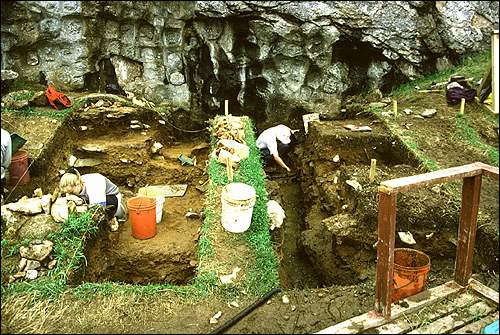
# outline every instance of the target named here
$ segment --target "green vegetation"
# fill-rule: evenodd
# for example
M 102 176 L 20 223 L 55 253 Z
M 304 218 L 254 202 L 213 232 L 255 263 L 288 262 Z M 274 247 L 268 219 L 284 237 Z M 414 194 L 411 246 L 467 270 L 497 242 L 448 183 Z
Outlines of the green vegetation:
M 31 90 L 24 90 L 17 92 L 13 93 L 13 99 L 17 101 L 29 100 L 30 99 L 35 95 L 35 92 Z
M 456 124 L 458 136 L 466 140 L 473 146 L 479 149 L 483 152 L 486 157 L 489 164 L 491 165 L 498 166 L 499 162 L 499 153 L 497 149 L 483 142 L 480 137 L 476 130 L 470 126 L 469 116 L 465 115 L 457 115 L 456 120 Z
M 449 77 L 456 74 L 464 75 L 468 78 L 473 78 L 476 82 L 485 74 L 485 70 L 490 58 L 490 50 L 484 51 L 472 54 L 467 57 L 461 59 L 458 64 L 445 70 L 427 75 L 424 77 L 399 86 L 391 92 L 391 95 L 396 97 L 403 96 L 413 93 L 415 89 L 415 85 L 423 89 L 429 87 L 434 83 L 443 82 L 449 80 Z
M 69 218 L 65 221 L 61 230 L 55 233 L 49 234 L 48 239 L 54 242 L 53 251 L 53 255 L 57 262 L 56 267 L 48 271 L 47 276 L 38 279 L 32 282 L 25 281 L 12 283 L 6 287 L 2 287 L 2 295 L 7 294 L 22 293 L 29 292 L 33 293 L 38 297 L 53 300 L 57 299 L 66 288 L 70 274 L 78 269 L 85 262 L 84 249 L 84 241 L 94 236 L 97 230 L 96 222 L 93 219 L 93 215 L 96 213 L 97 207 L 93 207 L 86 212 L 80 215 L 70 214 Z M 18 253 L 20 244 L 13 246 L 16 250 L 8 255 Z

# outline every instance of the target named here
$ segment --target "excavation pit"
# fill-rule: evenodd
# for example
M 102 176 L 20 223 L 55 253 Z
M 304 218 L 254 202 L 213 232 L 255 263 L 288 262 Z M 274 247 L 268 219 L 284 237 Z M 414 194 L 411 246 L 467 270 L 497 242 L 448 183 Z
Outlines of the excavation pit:
M 377 188 L 381 181 L 423 173 L 416 158 L 411 155 L 401 142 L 391 134 L 382 123 L 374 118 L 359 118 L 354 120 L 321 121 L 309 124 L 309 134 L 298 137 L 298 144 L 293 152 L 285 160 L 295 173 L 291 176 L 277 169 L 266 167 L 269 174 L 267 185 L 270 200 L 279 201 L 287 216 L 281 228 L 271 233 L 280 264 L 279 274 L 282 286 L 288 289 L 297 289 L 356 284 L 375 277 L 378 207 Z M 411 247 L 425 252 L 435 259 L 441 259 L 452 265 L 455 247 L 451 242 L 456 234 L 457 213 L 449 204 L 450 198 L 442 192 L 438 194 L 430 189 L 423 189 L 418 191 L 400 195 L 398 199 L 397 231 L 411 231 L 416 241 Z M 346 124 L 371 127 L 371 131 L 359 132 L 346 129 Z M 372 159 L 376 160 L 375 174 L 370 178 Z M 397 237 L 396 247 L 410 247 Z M 425 238 L 433 231 L 433 239 Z
M 128 199 L 137 195 L 140 188 L 153 185 L 171 188 L 172 192 L 165 197 L 161 220 L 157 225 L 157 232 L 154 237 L 144 240 L 133 238 L 129 218 L 120 223 L 118 231 L 113 232 L 106 223 L 100 224 L 98 236 L 92 241 L 88 241 L 85 252 L 86 263 L 74 280 L 86 282 L 105 282 L 109 281 L 139 284 L 166 283 L 181 285 L 187 284 L 194 276 L 197 265 L 196 257 L 198 236 L 203 217 L 204 189 L 209 179 L 205 171 L 209 145 L 206 132 L 185 133 L 171 126 L 164 115 L 151 110 L 125 106 L 105 99 L 95 99 L 68 117 L 57 130 L 47 151 L 38 159 L 52 163 L 42 169 L 33 169 L 36 178 L 30 186 L 43 185 L 43 190 L 56 188 L 59 178 L 59 170 L 65 170 L 70 155 L 77 158 L 75 165 L 80 174 L 99 173 L 105 176 L 118 186 L 123 197 L 122 202 L 125 206 Z M 182 186 L 187 187 L 183 193 Z

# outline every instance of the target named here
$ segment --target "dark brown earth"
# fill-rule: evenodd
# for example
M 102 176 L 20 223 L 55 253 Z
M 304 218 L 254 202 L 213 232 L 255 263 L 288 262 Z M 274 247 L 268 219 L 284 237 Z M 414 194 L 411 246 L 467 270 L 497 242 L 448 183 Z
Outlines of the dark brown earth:
M 403 146 L 403 139 L 411 138 L 421 152 L 444 168 L 480 161 L 488 163 L 483 151 L 473 148 L 458 135 L 455 127 L 457 106 L 448 106 L 442 94 L 429 94 L 399 101 L 399 109 L 412 108 L 413 115 L 402 114 L 396 119 L 362 113 L 357 116 L 349 110 L 343 120 L 325 121 L 310 125 L 310 134 L 298 138 L 299 146 L 286 160 L 293 169 L 293 175 L 282 174 L 279 170 L 266 167 L 269 199 L 278 200 L 288 215 L 282 228 L 271 232 L 280 265 L 281 292 L 229 329 L 227 333 L 312 333 L 373 309 L 374 302 L 377 214 L 377 186 L 384 180 L 428 172 L 423 163 Z M 146 184 L 189 183 L 187 198 L 167 198 L 157 236 L 148 242 L 131 238 L 129 221 L 116 234 L 89 257 L 89 277 L 96 281 L 110 280 L 130 282 L 156 281 L 161 274 L 177 285 L 193 275 L 196 267 L 195 244 L 200 222 L 184 217 L 187 210 L 202 211 L 204 196 L 194 187 L 205 182 L 204 162 L 208 153 L 206 149 L 197 149 L 207 138 L 177 138 L 175 132 L 161 133 L 156 126 L 158 120 L 132 110 L 111 128 L 105 116 L 110 110 L 90 111 L 71 121 L 71 131 L 62 127 L 54 145 L 55 130 L 60 121 L 45 117 L 27 118 L 10 113 L 2 113 L 3 128 L 23 134 L 29 140 L 26 147 L 32 157 L 43 156 L 33 167 L 33 185 L 21 187 L 11 194 L 12 199 L 32 192 L 37 183 L 55 186 L 57 171 L 63 166 L 68 154 L 84 144 L 107 144 L 114 159 L 83 172 L 95 171 L 109 175 L 125 190 L 126 198 Z M 193 301 L 165 293 L 151 297 L 129 296 L 107 297 L 98 295 L 92 301 L 81 301 L 67 294 L 59 303 L 43 303 L 28 316 L 14 303 L 2 305 L 2 332 L 97 333 L 208 333 L 259 299 L 239 292 L 236 299 L 238 308 L 214 297 Z M 459 215 L 459 203 L 456 198 L 456 184 L 448 189 L 442 186 L 439 193 L 425 189 L 401 195 L 398 199 L 397 230 L 412 232 L 417 244 L 413 247 L 427 253 L 432 258 L 428 285 L 432 288 L 453 278 L 456 234 Z M 483 177 L 474 276 L 493 289 L 498 289 L 498 183 Z M 468 118 L 484 142 L 498 148 L 498 134 L 490 125 L 499 119 L 476 103 L 467 106 Z M 145 150 L 132 150 L 133 144 L 149 145 L 160 139 L 165 146 L 166 161 L 153 160 Z M 153 126 L 146 136 L 136 133 L 131 136 L 127 126 L 133 118 Z M 180 153 L 196 154 L 199 167 L 181 167 L 176 160 Z M 348 123 L 373 127 L 370 133 L 352 133 L 341 126 Z M 179 276 L 163 265 L 176 255 L 182 264 Z M 429 119 L 414 118 L 426 108 L 436 108 L 439 114 Z M 368 176 L 371 158 L 377 159 L 377 176 L 370 183 Z M 362 191 L 356 192 L 344 182 L 354 178 L 363 186 Z M 116 161 L 120 158 L 143 162 L 123 167 Z M 207 321 L 218 311 L 223 311 L 218 324 L 212 325 Z M 187 244 L 184 253 L 172 254 L 173 245 Z M 83 135 L 79 128 L 82 124 L 95 126 Z M 329 229 L 337 223 L 345 224 L 337 231 Z M 282 303 L 283 294 L 289 298 L 289 304 Z M 338 163 L 332 160 L 337 153 L 341 159 Z M 397 247 L 406 246 L 396 238 Z M 47 151 L 41 154 L 40 142 Z M 131 172 L 139 178 L 128 179 Z M 431 240 L 425 237 L 434 232 Z

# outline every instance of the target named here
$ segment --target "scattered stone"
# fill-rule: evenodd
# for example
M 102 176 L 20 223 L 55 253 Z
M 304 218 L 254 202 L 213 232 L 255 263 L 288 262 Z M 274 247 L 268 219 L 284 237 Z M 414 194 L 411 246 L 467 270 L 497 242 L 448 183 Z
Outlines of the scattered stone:
M 41 198 L 43 195 L 42 189 L 40 188 L 38 188 L 34 190 L 33 197 L 36 197 Z
M 53 242 L 46 240 L 42 242 L 38 243 L 39 241 L 35 240 L 31 242 L 29 247 L 21 246 L 19 252 L 20 250 L 21 257 L 28 258 L 26 259 L 36 260 L 40 262 L 44 260 L 48 256 L 52 250 L 53 246 Z
M 383 102 L 373 102 L 369 104 L 369 107 L 372 108 L 383 108 L 387 106 L 387 103 Z
M 24 270 L 26 266 L 27 262 L 27 259 L 23 257 L 22 257 L 18 266 L 18 271 L 20 272 Z
M 407 108 L 406 108 L 403 110 L 405 114 L 410 115 L 413 111 L 411 109 Z
M 96 145 L 85 145 L 81 147 L 81 150 L 89 152 L 104 152 L 104 151 L 100 146 Z
M 66 197 L 58 197 L 54 203 L 51 207 L 51 214 L 55 221 L 58 222 L 64 222 L 68 217 L 68 208 L 67 201 Z
M 201 217 L 199 213 L 194 212 L 190 211 L 189 211 L 184 215 L 188 218 L 199 218 Z
M 144 129 L 148 129 L 152 127 L 151 126 L 147 124 L 143 124 Z
M 339 162 L 340 158 L 338 154 L 333 157 L 333 162 Z
M 160 124 L 164 125 L 167 123 L 163 120 L 158 120 L 158 121 Z
M 437 194 L 440 194 L 441 190 L 441 186 L 439 185 L 437 185 L 433 187 L 432 186 L 431 191 L 432 191 Z
M 26 272 L 24 271 L 20 271 L 18 272 L 12 276 L 16 279 L 23 278 L 26 276 Z
M 290 302 L 288 297 L 287 295 L 283 295 L 282 297 L 282 301 L 284 304 L 288 304 Z
M 142 129 L 143 127 L 142 125 L 138 124 L 131 124 L 130 127 L 130 129 Z
M 163 145 L 162 144 L 158 142 L 154 142 L 151 148 L 151 152 L 154 154 L 158 153 L 161 148 L 163 148 Z
M 346 180 L 346 182 L 349 186 L 353 187 L 356 191 L 360 191 L 362 190 L 362 186 L 361 185 L 358 181 L 354 180 Z
M 209 324 L 214 324 L 218 322 L 218 319 L 222 316 L 222 312 L 220 311 L 219 310 L 216 314 L 211 317 L 209 322 L 211 323 Z
M 102 99 L 100 100 L 96 103 L 95 102 L 94 107 L 100 107 L 104 105 L 104 101 Z
M 132 120 L 131 119 L 130 124 L 138 124 L 141 122 L 138 120 L 134 120 L 136 119 Z
M 296 306 L 295 305 L 291 305 L 291 310 L 292 312 L 296 310 Z
M 324 294 L 326 293 L 320 292 L 318 293 L 318 297 L 322 297 L 326 295 Z
M 57 259 L 54 259 L 48 263 L 47 266 L 48 269 L 52 269 L 56 266 L 57 262 Z
M 26 273 L 25 278 L 31 280 L 33 280 L 37 278 L 38 276 L 38 271 L 36 270 L 30 270 L 26 271 Z
M 420 115 L 423 117 L 429 118 L 433 116 L 437 113 L 437 110 L 435 109 L 425 109 Z
M 80 126 L 80 129 L 83 131 L 85 131 L 89 128 L 86 126 Z
M 234 301 L 231 301 L 229 304 L 230 307 L 233 307 L 238 308 L 239 306 L 238 302 Z
M 222 284 L 227 284 L 231 283 L 236 279 L 237 273 L 241 270 L 239 267 L 235 267 L 232 272 L 231 274 L 225 275 L 220 276 L 220 280 Z
M 19 212 L 25 214 L 38 214 L 43 212 L 43 210 L 41 204 L 41 199 L 39 198 L 28 198 L 25 196 L 15 203 L 11 203 L 4 205 L 5 207 L 6 208 L 12 211 Z
M 110 224 L 110 229 L 112 232 L 116 232 L 119 228 L 119 224 L 116 217 L 113 217 L 113 219 L 111 219 Z
M 401 240 L 403 242 L 410 245 L 416 244 L 416 242 L 413 237 L 411 233 L 409 231 L 407 232 L 398 232 L 399 237 Z
M 39 261 L 33 260 L 27 260 L 26 265 L 24 269 L 25 271 L 34 270 L 38 269 L 41 265 Z

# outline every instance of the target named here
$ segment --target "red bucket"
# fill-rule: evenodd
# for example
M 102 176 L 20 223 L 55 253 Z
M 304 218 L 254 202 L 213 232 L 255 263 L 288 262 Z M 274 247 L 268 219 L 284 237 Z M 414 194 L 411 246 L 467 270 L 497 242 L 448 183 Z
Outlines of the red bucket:
M 151 197 L 139 196 L 128 199 L 127 203 L 128 212 L 132 230 L 132 236 L 137 239 L 148 239 L 153 237 L 157 234 L 156 225 L 156 199 Z
M 427 285 L 428 273 L 430 269 L 430 258 L 424 252 L 409 248 L 396 248 L 394 251 L 394 270 L 392 296 L 392 303 L 406 297 L 414 295 L 424 290 Z
M 9 185 L 24 185 L 29 183 L 31 179 L 28 168 L 28 153 L 23 150 L 19 150 L 12 156 L 11 163 L 9 167 L 9 175 L 10 173 L 9 181 Z

